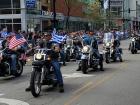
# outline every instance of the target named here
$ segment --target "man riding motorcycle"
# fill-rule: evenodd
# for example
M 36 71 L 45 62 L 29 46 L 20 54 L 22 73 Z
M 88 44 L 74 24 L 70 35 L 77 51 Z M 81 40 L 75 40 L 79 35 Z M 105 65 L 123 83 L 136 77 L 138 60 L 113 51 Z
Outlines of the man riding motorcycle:
M 8 48 L 6 51 L 5 49 L 5 54 L 8 55 L 10 55 L 11 59 L 11 74 L 13 75 L 17 74 L 16 73 L 17 66 L 16 68 L 17 61 L 16 58 L 17 60 L 17 51 L 21 50 L 19 51 L 25 51 L 24 45 L 20 45 L 13 48 L 14 49 L 9 49 L 9 46 L 11 39 L 17 34 L 10 32 L 12 33 L 9 33 L 6 37 L 6 38 L 2 43 L 2 45 L 3 49 Z
M 98 43 L 96 37 L 95 39 L 94 34 L 95 33 L 91 32 L 90 33 L 83 36 L 83 44 L 86 45 L 92 46 L 91 47 L 92 49 L 90 53 L 92 54 L 90 55 L 94 55 L 96 59 L 101 59 L 101 57 L 99 53 L 98 47 Z M 80 70 L 80 66 L 77 70 L 78 72 Z M 103 69 L 102 70 L 103 72 Z
M 103 44 L 104 42 L 104 49 L 108 51 L 108 48 L 112 48 L 113 49 L 112 52 L 113 50 L 112 54 L 111 52 L 107 53 L 106 51 L 105 55 L 106 59 L 106 63 L 109 63 L 111 61 L 109 59 L 110 58 L 114 60 L 115 62 L 118 56 L 120 60 L 122 63 L 122 56 L 121 58 L 122 50 L 123 49 L 119 48 L 120 44 L 119 36 L 114 34 L 113 32 L 108 32 L 107 34 L 107 31 L 104 35 Z M 111 57 L 110 54 L 108 53 L 111 53 L 111 55 Z M 109 55 L 109 58 L 108 59 L 108 55 Z
M 44 42 L 46 46 L 45 47 L 49 48 L 47 49 L 51 49 L 55 50 L 53 51 L 51 56 L 52 60 L 51 63 L 54 68 L 54 70 L 57 80 L 59 87 L 59 92 L 62 92 L 60 93 L 64 92 L 63 84 L 63 80 L 62 75 L 60 69 L 60 65 L 58 61 L 59 54 L 59 50 L 57 46 L 55 49 L 54 44 L 57 45 L 55 44 L 59 45 L 50 39 L 52 39 L 52 37 L 51 33 L 47 33 L 49 34 L 45 35 L 44 39 L 45 37 L 46 41 L 44 41 Z M 26 91 L 30 91 L 30 85 L 27 89 L 26 87 Z M 39 47 L 41 47 L 40 44 Z

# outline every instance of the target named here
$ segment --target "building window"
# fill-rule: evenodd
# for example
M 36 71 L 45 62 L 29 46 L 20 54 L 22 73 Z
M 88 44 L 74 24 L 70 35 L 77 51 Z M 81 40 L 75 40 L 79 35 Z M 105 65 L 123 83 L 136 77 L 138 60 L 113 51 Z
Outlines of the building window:
M 13 23 L 21 23 L 21 19 L 13 19 Z
M 13 8 L 11 6 L 11 0 L 2 0 L 0 4 L 0 14 L 11 14 L 12 12 L 12 10 L 10 8 Z M 8 8 L 10 9 L 6 9 L 4 8 Z
M 8 23 L 12 23 L 12 19 L 0 19 L 0 23 L 4 23 L 2 24 Z
M 1 0 L 0 4 L 0 8 L 11 8 L 11 0 Z
M 13 0 L 13 8 L 20 8 L 20 0 Z
M 17 31 L 21 30 L 21 24 L 13 24 L 13 29 L 15 32 L 19 32 Z
M 20 14 L 20 0 L 1 0 L 0 7 L 0 14 Z
M 20 14 L 21 9 L 20 8 L 20 0 L 12 0 L 12 4 L 13 8 L 12 6 L 13 10 L 13 14 Z

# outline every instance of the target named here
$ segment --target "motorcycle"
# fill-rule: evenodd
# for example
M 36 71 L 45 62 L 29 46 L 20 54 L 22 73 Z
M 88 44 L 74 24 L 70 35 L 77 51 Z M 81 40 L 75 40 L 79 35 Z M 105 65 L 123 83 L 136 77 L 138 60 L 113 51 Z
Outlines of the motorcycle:
M 36 53 L 34 55 L 34 60 L 32 64 L 32 70 L 30 84 L 31 88 L 31 92 L 34 97 L 38 97 L 40 94 L 42 85 L 51 85 L 56 86 L 57 82 L 54 72 L 53 68 L 51 64 L 51 57 L 50 55 L 52 51 L 51 49 L 37 49 Z
M 0 75 L 1 77 L 5 77 L 13 75 L 13 76 L 17 77 L 21 76 L 21 75 L 23 71 L 23 67 L 26 63 L 26 56 L 25 58 L 26 54 L 17 53 L 17 60 L 16 58 L 17 62 L 16 73 L 14 74 L 11 73 L 11 55 L 10 54 L 6 54 L 5 51 L 9 48 L 6 48 L 0 51 Z
M 71 46 L 69 45 L 65 45 L 64 47 L 65 59 L 67 62 L 70 62 L 70 57 L 71 59 L 70 55 L 71 57 Z
M 118 59 L 116 58 L 119 58 L 120 62 L 122 62 L 122 58 L 121 53 L 122 55 L 122 49 L 118 47 L 117 46 L 114 50 L 112 43 L 108 42 L 104 44 L 104 49 L 105 57 L 105 61 L 106 63 L 110 63 L 112 59 L 114 62 Z
M 82 49 L 78 46 L 77 45 L 74 51 L 75 58 L 76 60 L 80 60 L 81 58 L 82 53 Z
M 101 72 L 103 69 L 103 56 L 104 55 L 100 54 L 100 58 L 97 58 L 97 55 L 94 53 L 90 53 L 92 52 L 92 48 L 89 46 L 87 45 L 83 47 L 82 51 L 81 60 L 79 64 L 79 68 L 82 70 L 83 74 L 87 74 L 88 67 L 89 68 L 97 69 L 98 67 L 99 65 L 100 67 Z
M 75 46 L 72 46 L 68 45 L 66 46 L 64 52 L 65 50 L 65 57 L 66 55 L 65 59 L 68 63 L 69 62 L 71 58 L 72 59 L 79 59 L 80 54 L 81 50 L 79 47 Z
M 129 46 L 129 50 L 130 50 L 132 54 L 136 54 L 138 51 L 139 49 L 140 51 L 140 38 L 138 37 L 132 37 L 131 40 L 131 42 Z

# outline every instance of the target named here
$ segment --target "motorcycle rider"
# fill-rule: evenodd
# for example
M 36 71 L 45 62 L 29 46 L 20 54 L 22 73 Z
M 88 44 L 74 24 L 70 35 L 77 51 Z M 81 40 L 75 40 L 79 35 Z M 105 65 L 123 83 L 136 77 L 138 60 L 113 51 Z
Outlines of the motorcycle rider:
M 84 45 L 88 45 L 91 46 L 92 49 L 90 53 L 92 53 L 90 54 L 95 56 L 95 58 L 100 59 L 101 59 L 101 57 L 99 53 L 98 47 L 98 43 L 96 37 L 94 36 L 94 32 L 90 31 L 92 32 L 87 33 L 89 34 L 84 35 L 83 39 L 83 43 Z M 80 67 L 78 67 L 77 71 L 81 70 L 80 69 Z M 103 72 L 103 69 L 102 70 Z
M 59 91 L 59 92 L 63 93 L 61 92 L 64 92 L 63 84 L 63 80 L 62 75 L 60 69 L 60 64 L 58 61 L 59 54 L 58 49 L 58 47 L 55 48 L 53 45 L 56 44 L 58 44 L 51 40 L 52 38 L 52 37 L 51 33 L 47 33 L 44 38 L 45 38 L 46 42 L 45 40 L 44 42 L 46 46 L 45 47 L 49 48 L 47 49 L 52 49 L 56 51 L 53 51 L 51 56 L 52 60 L 51 63 L 54 68 L 54 72 L 58 81 Z M 26 87 L 26 91 L 30 91 L 30 85 L 27 89 Z
M 12 49 L 9 49 L 9 45 L 10 41 L 16 34 L 12 32 L 11 32 L 6 36 L 6 40 L 2 42 L 4 43 L 2 43 L 3 49 L 8 48 L 5 52 L 5 54 L 10 55 L 11 59 L 11 73 L 12 75 L 16 74 L 16 69 L 17 59 L 16 61 L 17 57 L 17 51 L 20 50 L 24 51 L 25 49 L 24 50 L 24 45 L 17 46 Z
M 105 44 L 109 42 L 112 44 L 114 41 L 114 36 L 112 32 L 111 34 L 111 32 L 106 30 L 104 34 L 103 43 Z

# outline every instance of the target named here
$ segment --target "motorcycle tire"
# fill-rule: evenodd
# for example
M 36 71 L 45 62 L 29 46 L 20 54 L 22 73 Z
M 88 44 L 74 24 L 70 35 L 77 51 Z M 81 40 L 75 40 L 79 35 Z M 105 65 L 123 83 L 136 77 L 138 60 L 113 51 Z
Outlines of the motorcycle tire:
M 81 63 L 81 69 L 83 73 L 83 74 L 87 74 L 88 64 L 87 60 L 82 60 Z
M 41 73 L 39 71 L 35 70 L 33 70 L 31 74 L 31 78 L 30 82 L 31 92 L 34 97 L 38 97 L 40 95 L 41 89 L 41 85 L 42 87 L 41 82 Z M 36 79 L 37 79 L 37 80 L 36 81 Z
M 15 74 L 13 75 L 16 77 L 22 76 L 21 75 L 23 72 L 23 63 L 22 65 L 21 61 L 18 61 L 17 65 L 17 69 Z
M 121 54 L 119 59 L 121 63 L 122 62 L 123 62 Z
M 110 58 L 109 54 L 106 54 L 105 57 L 107 65 L 109 62 L 110 64 Z
M 70 62 L 70 55 L 67 54 L 66 57 L 66 62 Z
M 135 54 L 137 54 L 137 50 L 135 50 Z
M 100 71 L 104 71 L 103 66 L 103 61 L 100 61 L 99 66 L 100 64 Z
M 135 51 L 133 50 L 130 51 L 132 52 L 130 53 L 135 54 Z

